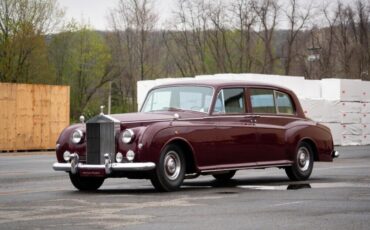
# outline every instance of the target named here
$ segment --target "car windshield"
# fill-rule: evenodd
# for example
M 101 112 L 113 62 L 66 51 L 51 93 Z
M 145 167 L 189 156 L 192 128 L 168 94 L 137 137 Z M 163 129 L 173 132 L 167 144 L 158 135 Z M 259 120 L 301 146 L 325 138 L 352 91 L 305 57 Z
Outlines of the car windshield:
M 211 102 L 213 91 L 213 89 L 209 87 L 195 86 L 175 86 L 169 87 L 160 88 L 150 91 L 150 92 L 145 101 L 141 110 L 141 112 L 167 111 L 182 110 L 188 110 L 207 113 L 209 109 Z

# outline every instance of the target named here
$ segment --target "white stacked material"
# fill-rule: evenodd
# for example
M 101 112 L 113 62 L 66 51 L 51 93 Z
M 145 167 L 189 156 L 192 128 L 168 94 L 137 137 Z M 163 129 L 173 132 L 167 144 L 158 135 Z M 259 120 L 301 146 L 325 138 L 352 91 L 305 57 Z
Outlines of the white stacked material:
M 303 91 L 299 92 L 297 92 L 293 90 L 297 95 L 300 95 L 299 98 L 311 99 L 320 98 L 322 97 L 321 86 L 321 81 L 319 80 L 306 80 L 302 83 L 303 87 Z
M 342 134 L 345 135 L 362 135 L 363 133 L 363 128 L 364 128 L 362 124 L 342 124 Z
M 360 124 L 362 119 L 361 118 L 361 114 L 359 113 L 343 113 L 342 112 L 341 117 L 339 120 L 340 123 L 345 124 Z
M 361 122 L 363 126 L 363 135 L 362 144 L 365 145 L 369 145 L 370 143 L 370 102 L 368 102 L 370 95 L 370 82 L 365 82 L 369 84 L 364 84 L 365 86 L 369 86 L 368 90 L 366 91 L 365 89 L 363 94 L 364 96 L 363 98 L 364 102 L 362 103 L 362 107 L 361 114 L 362 112 Z
M 361 109 L 361 113 L 367 114 L 365 113 L 370 113 L 370 102 L 362 102 L 364 103 L 360 103 L 362 104 Z
M 363 135 L 362 144 L 365 145 L 369 145 L 370 143 L 370 124 L 363 124 Z
M 238 76 L 243 74 L 216 74 L 214 75 L 199 75 L 195 76 L 195 79 L 204 80 L 228 80 L 232 81 L 233 80 L 237 80 Z M 247 80 L 250 81 L 252 79 L 248 78 L 248 79 L 247 78 L 243 80 Z
M 364 134 L 363 137 L 362 141 L 362 145 L 370 145 L 370 134 Z
M 365 102 L 370 102 L 370 81 L 362 81 L 362 101 Z
M 330 119 L 322 119 L 323 117 L 322 115 L 325 110 L 326 104 L 324 100 L 320 99 L 300 99 L 300 102 L 303 110 L 306 116 L 307 117 L 313 120 L 320 122 L 332 122 L 332 120 Z
M 363 128 L 362 126 L 362 130 L 363 134 L 367 135 L 370 134 L 370 124 L 362 124 Z
M 155 86 L 155 81 L 153 80 L 148 80 L 144 81 L 138 81 L 137 84 L 137 97 L 138 109 L 140 109 L 142 105 L 143 101 L 144 101 L 147 94 L 150 89 Z
M 363 141 L 362 140 L 364 133 L 364 129 L 363 125 L 359 124 L 351 124 L 331 123 L 324 123 L 324 122 L 320 124 L 322 124 L 330 128 L 333 138 L 334 144 L 337 145 L 361 145 Z
M 334 107 L 339 107 L 339 109 L 341 112 L 350 113 L 361 113 L 362 111 L 362 104 L 364 103 L 358 102 L 352 102 L 344 101 L 337 103 L 339 102 L 331 101 L 327 101 Z
M 334 145 L 341 145 L 343 141 L 342 140 L 342 125 L 339 123 L 321 123 L 329 128 L 330 128 L 332 134 Z
M 279 76 L 279 78 L 275 79 L 275 81 L 270 81 L 270 83 L 272 82 L 275 84 L 280 85 L 287 88 L 292 90 L 297 96 L 297 97 L 301 99 L 312 98 L 320 98 L 321 94 L 320 83 L 315 81 L 307 81 L 300 77 L 291 77 L 293 78 L 287 77 L 281 78 L 281 80 Z
M 214 79 L 215 75 L 196 75 L 195 78 L 196 79 L 210 80 Z
M 354 80 L 355 84 L 353 82 L 343 81 L 336 79 L 328 79 L 321 84 L 323 85 L 322 92 L 322 98 L 318 99 L 300 99 L 301 104 L 304 111 L 305 115 L 313 120 L 320 122 L 327 126 L 331 129 L 333 138 L 335 145 L 359 145 L 363 143 L 363 130 L 364 126 L 362 125 L 367 116 L 363 115 L 363 111 L 368 108 L 362 102 L 358 101 L 361 96 L 361 90 L 358 91 L 352 90 L 353 85 L 359 88 L 358 80 Z M 329 97 L 328 95 L 330 91 L 335 91 L 336 95 L 332 93 Z M 355 99 L 357 101 L 347 101 L 351 98 Z M 334 83 L 330 87 L 329 83 Z M 339 90 L 343 90 L 340 94 Z M 329 98 L 323 98 L 324 96 Z
M 361 102 L 363 99 L 363 83 L 361 80 L 339 79 L 322 79 L 321 82 L 321 86 L 322 98 L 328 100 L 350 101 L 357 102 Z
M 362 114 L 361 113 L 361 102 L 352 102 L 330 101 L 322 99 L 300 99 L 301 105 L 306 116 L 316 121 L 321 122 L 336 122 L 346 124 L 356 124 L 361 123 Z
M 370 124 L 370 113 L 365 113 L 361 114 L 361 123 L 366 124 Z
M 324 120 L 328 122 L 339 122 L 343 124 L 360 124 L 361 122 L 361 104 L 358 102 L 352 102 L 324 101 L 326 102 L 325 113 L 322 114 Z
M 332 101 L 321 99 L 300 99 L 301 105 L 306 116 L 311 119 L 322 123 L 330 128 L 332 133 L 333 139 L 335 145 L 342 145 L 346 144 L 357 145 L 361 144 L 362 137 L 363 133 L 363 126 L 361 123 L 363 114 L 361 113 L 362 109 L 362 103 L 358 102 L 352 102 Z
M 233 80 L 265 83 L 279 85 L 291 89 L 297 96 L 300 100 L 301 104 L 306 116 L 327 126 L 331 129 L 335 145 L 347 145 L 370 144 L 370 82 L 350 79 L 334 79 L 312 80 L 306 80 L 302 77 L 259 74 L 216 74 L 214 75 L 203 75 L 195 76 L 195 79 L 206 80 L 222 79 L 223 80 Z M 139 109 L 148 91 L 154 86 L 175 81 L 183 81 L 183 79 L 177 78 L 171 79 L 161 79 L 146 81 L 139 81 L 137 86 L 138 88 L 138 101 Z
M 341 145 L 347 146 L 348 145 L 362 145 L 363 143 L 363 135 L 355 135 L 343 134 L 342 137 L 342 141 Z

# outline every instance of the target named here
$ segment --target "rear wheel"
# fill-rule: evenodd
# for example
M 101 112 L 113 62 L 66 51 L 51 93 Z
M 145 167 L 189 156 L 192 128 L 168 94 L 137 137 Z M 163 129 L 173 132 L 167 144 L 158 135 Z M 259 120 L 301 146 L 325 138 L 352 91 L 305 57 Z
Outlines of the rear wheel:
M 151 177 L 151 182 L 155 188 L 159 191 L 165 191 L 165 192 L 177 190 L 181 185 L 184 179 L 185 175 L 185 161 L 182 149 L 176 145 L 170 144 L 165 147 L 160 156 L 159 163 L 155 170 L 155 174 Z
M 236 170 L 231 170 L 233 171 L 224 172 L 226 173 L 214 174 L 212 175 L 217 181 L 222 182 L 226 182 L 228 181 L 235 175 L 236 171 Z
M 92 177 L 82 177 L 77 174 L 68 173 L 71 181 L 75 188 L 82 191 L 94 191 L 100 188 L 103 183 L 105 179 L 106 178 Z
M 292 180 L 296 181 L 307 180 L 310 176 L 312 172 L 314 161 L 314 157 L 312 149 L 310 145 L 304 142 L 300 143 L 296 152 L 293 165 L 289 167 L 285 168 L 286 173 L 288 177 Z

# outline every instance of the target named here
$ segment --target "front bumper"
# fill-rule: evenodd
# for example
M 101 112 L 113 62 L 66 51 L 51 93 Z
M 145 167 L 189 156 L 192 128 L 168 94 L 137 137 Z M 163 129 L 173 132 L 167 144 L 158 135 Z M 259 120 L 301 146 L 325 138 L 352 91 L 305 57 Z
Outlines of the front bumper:
M 53 169 L 56 171 L 63 171 L 70 172 L 73 174 L 77 174 L 79 170 L 104 170 L 107 175 L 111 174 L 114 171 L 148 171 L 154 169 L 156 165 L 152 162 L 128 163 L 112 163 L 109 153 L 104 155 L 105 159 L 105 164 L 103 165 L 84 164 L 79 162 L 79 158 L 77 154 L 71 154 L 71 159 L 70 163 L 61 163 L 57 162 L 53 164 Z

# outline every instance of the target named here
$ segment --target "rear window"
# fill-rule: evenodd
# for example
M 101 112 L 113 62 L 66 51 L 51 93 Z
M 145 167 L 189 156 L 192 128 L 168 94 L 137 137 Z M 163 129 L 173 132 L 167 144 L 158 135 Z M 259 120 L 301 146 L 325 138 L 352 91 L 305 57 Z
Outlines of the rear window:
M 287 114 L 291 115 L 295 114 L 295 109 L 290 96 L 288 94 L 278 91 L 270 89 L 251 89 L 250 94 L 252 110 L 253 113 L 257 113 L 278 114 Z
M 278 113 L 283 114 L 294 114 L 295 112 L 295 108 L 294 110 L 293 104 L 289 95 L 288 94 L 277 91 L 275 91 L 275 97 L 278 110 Z
M 269 89 L 251 89 L 250 93 L 252 110 L 253 113 L 277 113 L 275 104 L 274 95 L 274 91 Z

